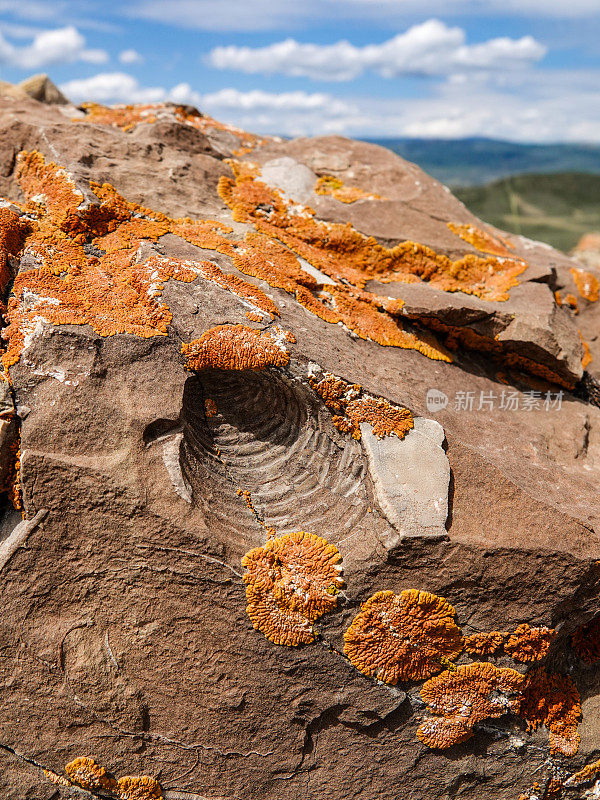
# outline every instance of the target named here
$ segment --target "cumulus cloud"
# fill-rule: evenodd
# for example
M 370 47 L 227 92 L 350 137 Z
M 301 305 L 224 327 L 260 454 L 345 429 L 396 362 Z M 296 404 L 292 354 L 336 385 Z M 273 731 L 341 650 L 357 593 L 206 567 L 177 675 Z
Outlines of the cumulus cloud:
M 600 83 L 600 71 L 530 70 L 522 73 L 509 73 L 496 81 L 480 73 L 465 73 L 442 83 L 428 97 L 389 99 L 369 97 L 356 97 L 350 100 L 335 98 L 330 93 L 295 91 L 278 93 L 259 90 L 243 91 L 231 88 L 201 95 L 185 83 L 170 88 L 141 86 L 134 77 L 125 73 L 104 73 L 88 79 L 67 82 L 59 88 L 74 101 L 93 100 L 100 102 L 164 102 L 190 103 L 221 120 L 255 132 L 294 136 L 331 134 L 336 133 L 361 137 L 407 136 L 445 138 L 483 136 L 523 141 L 579 141 L 600 142 L 600 107 L 597 102 L 597 87 Z
M 72 102 L 93 101 L 103 103 L 150 103 L 167 101 L 184 104 L 192 104 L 224 121 L 233 121 L 241 127 L 290 135 L 308 134 L 316 130 L 332 133 L 345 131 L 350 120 L 356 119 L 358 111 L 355 105 L 333 97 L 325 93 L 310 93 L 303 91 L 276 93 L 259 90 L 244 92 L 232 87 L 203 95 L 195 91 L 186 83 L 181 83 L 169 89 L 162 87 L 143 87 L 135 77 L 123 72 L 100 73 L 90 78 L 73 80 L 64 83 L 59 87 Z
M 382 43 L 357 47 L 346 41 L 330 45 L 303 43 L 290 39 L 260 48 L 241 47 L 233 45 L 217 47 L 210 52 L 208 60 L 211 65 L 220 69 L 231 69 L 248 73 L 279 74 L 337 81 L 351 80 L 367 70 L 372 70 L 387 78 L 403 75 L 442 75 L 464 70 L 504 70 L 518 68 L 541 59 L 545 54 L 546 48 L 529 35 L 516 40 L 505 37 L 493 39 L 473 45 L 466 44 L 466 34 L 461 28 L 448 26 L 439 20 L 432 19 L 407 30 Z
M 0 32 L 0 64 L 29 70 L 36 69 L 50 65 L 78 61 L 85 61 L 91 63 L 102 63 L 108 60 L 108 54 L 102 49 L 87 49 L 85 39 L 73 25 L 58 29 L 41 31 L 35 35 L 31 44 L 19 47 L 7 41 Z
M 170 101 L 185 104 L 200 104 L 201 100 L 200 94 L 192 90 L 189 84 L 181 83 L 170 89 L 162 87 L 143 87 L 135 77 L 123 72 L 99 73 L 89 78 L 72 80 L 61 84 L 61 91 L 73 102 L 93 101 L 103 103 L 149 103 Z
M 123 64 L 140 64 L 144 62 L 144 58 L 134 49 L 125 49 L 119 53 L 118 60 Z

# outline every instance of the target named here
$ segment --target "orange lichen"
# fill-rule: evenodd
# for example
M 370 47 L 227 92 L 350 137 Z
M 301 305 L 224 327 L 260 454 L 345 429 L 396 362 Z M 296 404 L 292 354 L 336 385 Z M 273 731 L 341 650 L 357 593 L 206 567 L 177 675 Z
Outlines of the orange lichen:
M 336 177 L 329 175 L 322 175 L 317 181 L 314 188 L 314 192 L 319 195 L 333 196 L 337 200 L 344 203 L 350 204 L 362 199 L 377 200 L 385 199 L 379 195 L 367 192 L 357 187 L 344 185 L 343 181 Z
M 578 291 L 581 296 L 590 302 L 594 302 L 598 301 L 600 292 L 600 282 L 596 276 L 591 272 L 581 269 L 571 267 L 570 271 Z
M 340 564 L 341 557 L 337 549 L 321 537 L 301 531 L 268 540 L 262 547 L 254 548 L 243 557 L 242 564 L 246 569 L 243 577 L 246 584 L 247 612 L 254 628 L 262 632 L 268 639 L 277 644 L 292 646 L 313 641 L 314 635 L 311 623 L 336 606 L 338 590 L 343 586 Z
M 235 266 L 243 273 L 267 281 L 273 288 L 281 288 L 293 294 L 299 285 L 311 288 L 316 288 L 317 282 L 315 278 L 301 268 L 296 256 L 279 242 L 259 233 L 249 232 L 244 240 L 237 245 L 232 255 Z
M 22 510 L 23 504 L 20 476 L 20 464 L 21 456 L 20 441 L 18 441 L 14 461 L 11 469 L 9 472 L 7 482 L 7 493 L 9 501 L 15 510 Z
M 114 126 L 126 131 L 130 130 L 140 123 L 151 123 L 156 122 L 156 116 L 154 112 L 160 107 L 155 104 L 121 105 L 109 107 L 93 102 L 82 103 L 81 107 L 86 113 L 86 117 L 74 117 L 73 122 L 84 122 Z
M 349 402 L 346 406 L 346 414 L 354 425 L 359 426 L 362 422 L 370 423 L 373 433 L 379 438 L 394 434 L 400 439 L 404 438 L 407 432 L 415 426 L 411 412 L 403 407 L 394 406 L 383 398 L 375 398 L 367 395 Z
M 538 782 L 534 782 L 532 787 L 530 791 L 528 789 L 527 794 L 521 793 L 518 800 L 540 800 L 539 796 L 542 790 Z
M 451 231 L 480 251 L 485 253 L 507 257 L 511 256 L 510 249 L 515 249 L 506 241 L 493 235 L 487 231 L 470 224 L 456 224 L 448 221 L 447 226 Z
M 116 780 L 107 774 L 105 768 L 98 765 L 92 757 L 79 757 L 65 765 L 65 771 L 71 781 L 86 789 L 95 790 L 103 789 L 114 790 L 117 785 Z
M 205 414 L 207 418 L 213 418 L 217 413 L 217 405 L 213 398 L 206 398 L 205 401 Z
M 456 658 L 464 647 L 460 630 L 454 621 L 456 610 L 445 600 L 428 592 L 412 589 L 402 591 L 399 596 L 390 591 L 379 591 L 361 605 L 361 609 L 344 635 L 344 651 L 356 668 L 363 674 L 394 685 L 400 680 L 419 680 L 435 674 L 443 668 L 445 660 Z
M 27 225 L 21 221 L 19 215 L 14 211 L 8 208 L 4 208 L 0 207 L 0 296 L 3 296 L 9 284 L 13 277 L 13 273 L 10 264 L 10 256 L 16 256 L 23 246 L 27 232 Z
M 281 342 L 282 336 L 276 338 L 270 333 L 240 325 L 220 325 L 205 331 L 199 339 L 183 344 L 181 352 L 185 356 L 188 369 L 197 371 L 207 368 L 230 370 L 262 369 L 272 366 L 286 366 L 289 362 L 289 353 Z
M 485 633 L 478 633 L 471 635 L 465 639 L 465 649 L 468 653 L 485 657 L 495 655 L 501 651 L 507 633 L 493 631 Z
M 591 622 L 578 628 L 571 638 L 572 646 L 577 655 L 588 665 L 600 660 L 600 617 L 598 617 Z
M 31 334 L 45 322 L 82 324 L 87 321 L 103 336 L 118 332 L 149 336 L 164 333 L 171 319 L 169 309 L 155 302 L 165 279 L 193 280 L 198 274 L 252 302 L 254 316 L 260 309 L 274 317 L 279 313 L 273 301 L 256 287 L 233 275 L 226 275 L 210 261 L 197 264 L 153 257 L 160 270 L 154 284 L 149 282 L 149 262 L 137 264 L 140 242 L 145 239 L 153 241 L 170 231 L 195 245 L 230 257 L 237 269 L 295 295 L 301 305 L 331 323 L 341 322 L 360 337 L 383 345 L 414 349 L 432 358 L 450 361 L 451 357 L 428 333 L 421 337 L 405 329 L 387 311 L 401 309 L 401 301 L 386 301 L 359 289 L 366 278 L 361 261 L 368 260 L 376 264 L 368 249 L 378 243 L 366 239 L 348 226 L 330 230 L 325 223 L 318 223 L 308 246 L 318 262 L 331 262 L 329 272 L 339 272 L 342 278 L 354 278 L 355 288 L 338 283 L 316 297 L 312 292 L 320 290 L 316 278 L 301 268 L 297 258 L 286 245 L 282 230 L 269 223 L 263 230 L 256 219 L 257 232 L 249 232 L 241 242 L 228 237 L 233 230 L 220 222 L 173 219 L 125 200 L 109 184 L 89 184 L 100 203 L 88 202 L 65 171 L 44 161 L 38 153 L 20 155 L 19 180 L 30 201 L 28 211 L 35 216 L 35 228 L 27 243 L 34 257 L 42 266 L 15 284 L 18 293 L 24 280 L 29 291 L 43 296 L 34 313 L 23 314 L 23 296 L 15 297 L 9 316 L 17 323 L 5 333 L 11 341 L 4 365 L 9 366 L 20 354 L 28 330 Z M 239 186 L 251 189 L 248 211 L 254 211 L 274 197 L 281 216 L 288 214 L 283 199 L 254 177 L 256 170 L 246 163 L 235 167 Z M 101 305 L 106 294 L 105 313 L 91 314 L 91 307 Z M 90 241 L 98 255 L 89 255 L 82 246 Z M 358 266 L 343 266 L 353 252 Z M 320 238 L 327 231 L 326 248 Z M 111 324 L 98 325 L 107 316 Z
M 220 196 L 231 209 L 235 220 L 254 223 L 259 231 L 279 240 L 318 269 L 337 281 L 345 280 L 362 289 L 368 279 L 425 281 L 438 288 L 448 291 L 463 291 L 490 300 L 506 300 L 511 287 L 517 285 L 516 276 L 522 273 L 526 267 L 525 262 L 508 259 L 500 261 L 496 258 L 467 255 L 455 262 L 425 246 L 414 242 L 405 242 L 391 249 L 379 244 L 374 238 L 360 234 L 351 224 L 327 223 L 316 219 L 313 209 L 286 202 L 279 192 L 255 177 L 244 174 L 233 163 L 235 180 L 222 176 L 218 188 Z
M 418 728 L 416 736 L 430 748 L 446 748 L 471 738 L 474 725 L 488 718 L 497 718 L 509 712 L 518 713 L 520 706 L 520 693 L 524 684 L 524 677 L 513 669 L 497 667 L 487 662 L 475 662 L 444 673 L 427 681 L 421 689 L 421 696 L 433 717 L 426 719 Z
M 373 433 L 379 438 L 393 434 L 401 439 L 415 426 L 411 412 L 406 408 L 394 405 L 383 398 L 373 396 L 363 391 L 359 384 L 351 384 L 331 373 L 326 372 L 318 379 L 312 374 L 309 379 L 310 386 L 321 398 L 333 415 L 332 422 L 342 433 L 349 433 L 357 440 L 361 439 L 360 423 L 367 422 L 372 426 Z
M 600 773 L 600 760 L 596 761 L 586 765 L 580 770 L 570 775 L 564 782 L 565 787 L 577 786 L 582 783 L 595 779 Z
M 506 653 L 516 660 L 523 662 L 534 662 L 543 659 L 547 654 L 551 643 L 556 636 L 556 631 L 545 626 L 534 628 L 525 623 L 519 626 L 507 639 L 504 644 L 504 649 Z
M 124 776 L 119 779 L 116 785 L 116 791 L 120 800 L 162 800 L 162 791 L 159 782 L 155 779 L 149 776 Z
M 126 132 L 141 124 L 150 124 L 163 120 L 182 123 L 195 128 L 205 133 L 212 130 L 228 131 L 238 137 L 240 144 L 235 153 L 240 155 L 251 151 L 257 144 L 267 142 L 267 138 L 254 135 L 234 126 L 219 122 L 206 114 L 202 114 L 191 106 L 166 104 L 162 103 L 106 106 L 96 103 L 84 103 L 81 107 L 86 113 L 85 117 L 72 118 L 74 122 L 108 125 L 117 127 Z
M 254 322 L 262 322 L 263 318 L 261 314 L 258 312 L 251 311 L 247 311 L 245 314 L 246 318 Z
M 572 310 L 575 315 L 578 315 L 579 311 L 577 298 L 572 293 L 568 293 L 565 297 L 561 305 L 564 306 L 568 306 Z
M 170 230 L 194 226 L 190 220 L 174 220 L 125 200 L 109 185 L 91 185 L 100 203 L 87 202 L 68 174 L 53 163 L 46 164 L 38 152 L 20 154 L 18 161 L 18 179 L 27 199 L 26 209 L 31 220 L 25 246 L 38 267 L 21 272 L 15 281 L 7 312 L 8 326 L 2 335 L 9 343 L 3 358 L 5 369 L 17 361 L 24 346 L 46 324 L 90 324 L 100 336 L 129 333 L 145 337 L 166 334 L 172 316 L 167 306 L 158 302 L 165 280 L 172 279 L 189 282 L 201 276 L 236 294 L 274 317 L 278 312 L 272 300 L 256 287 L 233 275 L 226 275 L 212 262 L 193 263 L 153 256 L 138 264 L 137 255 L 142 239 L 154 240 Z M 200 221 L 194 233 L 200 238 L 223 237 L 219 223 Z M 91 241 L 95 255 L 84 251 L 83 243 Z
M 66 778 L 50 770 L 44 769 L 43 772 L 44 776 L 51 782 L 57 785 L 67 788 L 72 786 L 71 782 Z
M 550 674 L 539 668 L 527 675 L 522 694 L 519 714 L 527 721 L 529 730 L 534 730 L 543 724 L 548 731 L 552 750 L 572 757 L 577 751 L 580 739 L 576 729 L 581 713 L 581 702 L 578 690 L 570 677 L 554 673 Z
M 439 334 L 445 334 L 447 337 L 444 343 L 449 350 L 456 350 L 460 346 L 468 349 L 491 354 L 499 360 L 504 366 L 513 367 L 550 383 L 559 385 L 572 391 L 576 382 L 564 378 L 545 365 L 534 361 L 515 352 L 507 351 L 502 342 L 479 333 L 468 327 L 451 326 L 432 316 L 416 314 L 406 315 L 411 319 L 419 322 Z
M 583 348 L 584 352 L 581 362 L 584 370 L 593 359 L 588 343 L 584 340 L 580 330 L 578 331 Z

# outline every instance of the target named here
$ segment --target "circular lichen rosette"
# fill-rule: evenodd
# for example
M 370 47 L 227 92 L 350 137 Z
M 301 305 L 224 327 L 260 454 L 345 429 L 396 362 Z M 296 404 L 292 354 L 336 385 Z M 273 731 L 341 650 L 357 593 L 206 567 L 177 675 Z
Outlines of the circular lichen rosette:
M 242 565 L 247 569 L 243 576 L 246 584 L 247 612 L 254 627 L 275 643 L 293 646 L 314 641 L 313 622 L 336 606 L 338 590 L 343 586 L 340 564 L 341 557 L 336 547 L 317 535 L 301 531 L 268 540 L 265 544 L 250 551 L 242 558 Z
M 456 611 L 446 600 L 428 592 L 413 589 L 402 591 L 398 596 L 391 591 L 380 591 L 363 603 L 360 611 L 344 635 L 345 644 L 344 651 L 355 667 L 364 674 L 390 684 L 395 684 L 400 680 L 419 680 L 427 678 L 439 672 L 446 661 L 456 658 L 463 649 L 463 639 L 460 630 L 454 621 Z

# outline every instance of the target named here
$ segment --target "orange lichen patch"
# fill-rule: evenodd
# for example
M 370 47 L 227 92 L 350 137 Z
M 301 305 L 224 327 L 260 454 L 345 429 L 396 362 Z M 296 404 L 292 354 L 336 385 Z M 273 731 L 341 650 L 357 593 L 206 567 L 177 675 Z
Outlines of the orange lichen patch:
M 205 331 L 199 339 L 182 345 L 182 353 L 187 359 L 186 364 L 189 369 L 198 371 L 207 368 L 230 370 L 263 369 L 272 366 L 286 366 L 289 361 L 289 354 L 281 340 L 285 334 L 276 338 L 270 333 L 240 325 L 220 325 Z
M 215 263 L 208 261 L 196 262 L 186 261 L 182 262 L 176 259 L 152 256 L 144 262 L 147 266 L 162 265 L 170 266 L 177 270 L 188 270 L 196 277 L 202 277 L 233 293 L 252 304 L 255 308 L 265 312 L 273 319 L 280 314 L 277 307 L 271 298 L 266 295 L 261 289 L 233 274 L 225 274 Z M 262 321 L 260 314 L 257 321 Z
M 263 319 L 262 315 L 258 312 L 250 311 L 246 311 L 245 315 L 250 321 L 257 322 L 261 322 Z
M 600 760 L 596 761 L 586 765 L 580 770 L 570 775 L 568 779 L 564 781 L 564 786 L 567 787 L 576 786 L 582 783 L 595 779 L 600 773 Z
M 589 624 L 579 627 L 572 637 L 571 643 L 573 648 L 576 653 L 585 663 L 590 664 L 600 660 L 600 616 Z
M 346 406 L 346 414 L 354 425 L 358 426 L 365 421 L 372 426 L 373 433 L 379 438 L 394 434 L 400 439 L 404 438 L 407 432 L 415 426 L 411 412 L 406 408 L 393 405 L 383 398 L 376 398 L 366 395 L 350 402 Z
M 551 778 L 546 788 L 545 795 L 545 800 L 552 800 L 552 798 L 558 798 L 562 797 L 563 791 L 563 781 L 559 778 Z
M 373 432 L 379 438 L 393 434 L 402 439 L 414 425 L 412 414 L 407 408 L 393 405 L 383 398 L 376 398 L 365 392 L 360 384 L 351 384 L 331 373 L 325 372 L 318 380 L 314 374 L 309 377 L 309 385 L 321 398 L 333 415 L 332 422 L 342 433 L 349 433 L 357 440 L 361 439 L 360 423 L 367 422 L 372 426 Z
M 65 771 L 71 781 L 86 789 L 95 790 L 101 789 L 114 790 L 118 783 L 107 774 L 105 768 L 98 765 L 92 757 L 79 757 L 65 765 Z
M 446 600 L 428 592 L 412 589 L 402 591 L 399 596 L 390 591 L 379 591 L 361 605 L 361 609 L 344 635 L 344 651 L 356 668 L 363 674 L 394 685 L 400 680 L 419 680 L 435 674 L 443 668 L 442 658 L 450 660 L 459 655 L 463 647 L 463 641 L 460 630 L 454 621 L 456 611 Z
M 83 122 L 113 126 L 125 131 L 129 131 L 141 124 L 151 124 L 161 120 L 183 123 L 199 130 L 205 133 L 211 130 L 220 130 L 232 133 L 240 139 L 240 146 L 236 152 L 240 154 L 250 152 L 256 145 L 267 141 L 267 139 L 247 132 L 233 126 L 222 123 L 204 114 L 189 106 L 173 106 L 162 103 L 146 104 L 104 106 L 97 103 L 85 103 L 81 106 L 86 112 L 86 116 L 74 118 L 73 122 Z
M 277 645 L 296 646 L 313 642 L 315 635 L 312 624 L 302 613 L 281 607 L 272 594 L 258 591 L 248 586 L 246 590 L 247 602 L 247 612 L 254 629 L 263 633 L 267 639 Z
M 485 657 L 496 655 L 502 648 L 505 638 L 508 634 L 501 632 L 494 631 L 485 633 L 477 633 L 470 636 L 465 639 L 465 649 L 468 653 Z
M 416 321 L 430 328 L 437 333 L 446 334 L 445 346 L 450 350 L 456 350 L 460 346 L 468 349 L 493 354 L 503 366 L 512 367 L 535 376 L 552 384 L 557 384 L 571 391 L 575 385 L 575 381 L 569 381 L 551 370 L 546 366 L 514 352 L 507 352 L 501 342 L 483 335 L 468 327 L 451 326 L 434 317 L 422 315 L 408 315 L 410 319 Z
M 584 354 L 582 358 L 582 367 L 585 369 L 593 359 L 588 343 L 584 340 L 580 330 L 578 332 L 584 350 Z
M 116 792 L 121 800 L 162 800 L 163 795 L 160 785 L 157 780 L 149 776 L 126 776 L 119 779 L 116 785 Z
M 66 778 L 53 772 L 54 771 L 44 769 L 43 772 L 44 776 L 51 782 L 55 784 L 66 788 L 72 786 L 71 782 Z
M 463 291 L 491 300 L 507 300 L 509 289 L 518 283 L 515 278 L 527 268 L 525 262 L 467 255 L 455 262 L 425 246 L 412 242 L 407 242 L 390 249 L 381 245 L 372 237 L 364 236 L 349 224 L 329 223 L 316 220 L 313 210 L 286 202 L 279 192 L 252 176 L 242 175 L 234 169 L 235 180 L 222 176 L 218 189 L 221 197 L 232 210 L 235 220 L 254 223 L 259 231 L 279 240 L 334 280 L 347 280 L 361 289 L 368 278 L 376 277 L 389 280 L 422 280 L 447 291 Z
M 354 290 L 346 286 L 329 286 L 320 293 L 320 297 L 328 299 L 333 317 L 327 314 L 327 321 L 341 322 L 362 339 L 368 339 L 382 345 L 416 350 L 433 360 L 452 362 L 451 354 L 429 334 L 422 332 L 418 335 L 402 328 L 398 321 L 387 313 L 381 312 L 368 292 Z
M 418 728 L 416 736 L 430 748 L 446 748 L 471 738 L 474 725 L 488 718 L 497 718 L 509 712 L 518 713 L 520 705 L 520 695 L 525 678 L 515 670 L 497 667 L 487 662 L 475 662 L 444 673 L 427 681 L 421 689 L 421 696 L 433 717 L 425 720 Z
M 448 221 L 447 225 L 450 230 L 462 239 L 472 245 L 477 249 L 485 253 L 507 257 L 511 256 L 510 249 L 514 249 L 508 242 L 498 237 L 494 236 L 490 233 L 473 225 L 467 224 L 456 224 Z
M 22 510 L 23 504 L 20 476 L 20 460 L 21 456 L 20 441 L 19 437 L 13 466 L 8 475 L 7 490 L 8 499 L 15 510 Z
M 251 499 L 251 492 L 247 490 L 238 489 L 236 492 L 237 496 L 242 497 L 248 509 L 257 517 L 257 513 Z
M 216 402 L 211 398 L 207 398 L 205 401 L 205 414 L 207 418 L 211 418 L 215 416 L 218 410 Z
M 342 180 L 333 176 L 327 175 L 319 177 L 314 188 L 314 192 L 319 195 L 328 195 L 341 202 L 350 204 L 362 199 L 377 200 L 385 199 L 379 195 L 367 192 L 357 187 L 344 185 Z
M 312 289 L 317 287 L 317 282 L 315 278 L 301 268 L 297 258 L 292 252 L 277 241 L 255 232 L 250 232 L 235 250 L 233 254 L 234 265 L 242 272 L 268 282 L 270 286 L 283 289 L 288 292 L 293 294 L 299 285 Z
M 37 151 L 19 153 L 17 157 L 16 178 L 27 199 L 28 210 L 43 210 L 53 226 L 64 232 L 80 232 L 82 225 L 82 218 L 79 212 L 85 198 L 82 192 L 76 188 L 74 180 L 66 171 L 52 162 L 46 163 L 44 157 Z
M 24 246 L 37 268 L 22 271 L 15 281 L 7 315 L 8 326 L 2 333 L 8 345 L 2 359 L 5 369 L 18 361 L 23 348 L 46 324 L 88 324 L 102 336 L 125 333 L 146 337 L 166 334 L 172 317 L 168 307 L 158 301 L 167 279 L 190 282 L 201 276 L 234 293 L 250 304 L 253 311 L 263 310 L 273 318 L 278 314 L 275 304 L 263 291 L 237 276 L 224 274 L 218 266 L 207 261 L 198 263 L 154 256 L 138 264 L 139 246 L 144 239 L 154 241 L 169 231 L 176 232 L 197 243 L 235 254 L 232 244 L 224 237 L 231 229 L 216 221 L 174 220 L 124 199 L 108 184 L 90 184 L 100 203 L 87 202 L 66 171 L 52 163 L 46 164 L 40 153 L 20 153 L 17 170 L 19 182 L 27 198 L 27 236 L 23 244 L 14 229 L 15 218 L 8 216 L 10 247 Z M 82 245 L 92 243 L 92 255 Z
M 138 124 L 143 123 L 151 123 L 156 121 L 155 111 L 161 107 L 155 104 L 121 105 L 109 107 L 97 103 L 90 102 L 81 104 L 87 115 L 83 118 L 79 117 L 73 118 L 73 122 L 84 122 L 114 126 L 126 131 L 130 130 Z
M 13 276 L 10 264 L 10 256 L 16 256 L 22 248 L 27 234 L 27 227 L 26 223 L 21 222 L 19 215 L 15 212 L 8 208 L 0 208 L 0 295 L 3 296 Z
M 538 668 L 526 676 L 520 704 L 519 713 L 527 722 L 529 730 L 534 730 L 543 724 L 548 731 L 552 750 L 572 757 L 577 751 L 580 739 L 577 729 L 578 720 L 581 716 L 581 702 L 579 693 L 571 678 L 555 673 L 549 674 L 545 670 Z
M 565 297 L 562 303 L 563 307 L 565 305 L 569 307 L 573 312 L 576 316 L 579 312 L 578 305 L 578 301 L 576 297 L 572 293 L 568 293 Z
M 534 662 L 543 659 L 547 654 L 551 643 L 556 636 L 556 631 L 545 626 L 534 628 L 525 623 L 519 626 L 507 639 L 504 644 L 504 649 L 506 653 L 516 660 L 523 662 Z
M 275 643 L 292 646 L 313 641 L 314 635 L 311 623 L 334 608 L 337 603 L 337 594 L 343 583 L 340 564 L 341 558 L 338 549 L 321 537 L 301 531 L 270 539 L 261 547 L 254 548 L 243 557 L 242 564 L 246 569 L 243 577 L 246 584 L 247 612 L 254 627 Z
M 578 291 L 581 296 L 590 302 L 594 302 L 598 301 L 600 292 L 600 282 L 594 274 L 585 270 L 571 267 L 570 271 Z
M 530 791 L 528 789 L 526 794 L 522 793 L 519 797 L 519 800 L 540 800 L 542 791 L 541 785 L 537 782 L 534 782 Z
M 84 271 L 74 268 L 66 277 L 53 275 L 43 268 L 21 272 L 16 279 L 8 307 L 9 324 L 2 336 L 10 343 L 3 357 L 5 368 L 17 362 L 27 337 L 36 333 L 36 327 L 45 323 L 89 325 L 103 337 L 121 333 L 129 333 L 142 337 L 165 334 L 173 316 L 167 306 L 156 301 L 162 290 L 164 282 L 170 278 L 186 282 L 195 281 L 197 274 L 183 266 L 164 261 L 161 265 L 158 258 L 142 264 L 135 264 L 127 257 L 124 262 L 103 260 L 101 264 L 90 258 Z

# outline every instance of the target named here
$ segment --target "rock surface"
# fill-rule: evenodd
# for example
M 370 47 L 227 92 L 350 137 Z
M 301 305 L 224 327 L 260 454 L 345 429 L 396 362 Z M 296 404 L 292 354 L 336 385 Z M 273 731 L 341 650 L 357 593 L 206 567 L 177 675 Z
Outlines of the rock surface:
M 164 798 L 380 798 L 398 795 L 414 800 L 542 798 L 599 755 L 600 675 L 571 646 L 571 636 L 599 613 L 600 555 L 600 388 L 595 370 L 600 361 L 598 304 L 592 270 L 543 245 L 497 231 L 476 220 L 443 186 L 384 148 L 334 137 L 288 141 L 258 138 L 178 106 L 116 108 L 47 105 L 17 93 L 0 92 L 0 265 L 7 308 L 3 359 L 8 388 L 0 416 L 21 437 L 3 435 L 2 458 L 16 468 L 4 488 L 28 521 L 21 523 L 7 503 L 0 535 L 1 647 L 0 794 L 4 799 L 75 797 L 82 792 L 47 779 L 79 756 L 93 756 L 116 776 L 144 774 L 159 780 Z M 416 735 L 427 714 L 419 680 L 390 685 L 360 673 L 344 655 L 344 632 L 371 594 L 409 589 L 440 595 L 449 602 L 464 636 L 528 625 L 552 627 L 557 635 L 535 663 L 516 661 L 505 653 L 490 659 L 496 665 L 532 675 L 536 666 L 573 680 L 582 701 L 577 754 L 551 751 L 547 731 L 515 713 L 515 697 L 476 723 L 471 737 L 445 749 L 428 748 Z M 240 559 L 248 551 L 297 530 L 314 533 L 335 545 L 342 558 L 344 585 L 334 610 L 315 621 L 316 641 L 299 647 L 276 646 L 251 626 Z M 594 771 L 567 795 L 581 798 L 596 778 Z M 563 696 L 554 724 L 560 728 L 567 714 Z M 463 651 L 459 665 L 477 660 Z M 579 331 L 594 357 L 588 362 Z

